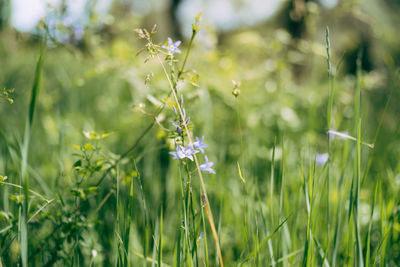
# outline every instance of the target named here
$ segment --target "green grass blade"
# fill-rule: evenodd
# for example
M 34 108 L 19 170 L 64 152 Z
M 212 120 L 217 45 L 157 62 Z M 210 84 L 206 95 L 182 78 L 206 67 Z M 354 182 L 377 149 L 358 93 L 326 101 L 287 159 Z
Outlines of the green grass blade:
M 22 157 L 21 170 L 21 181 L 23 188 L 23 192 L 24 198 L 22 206 L 22 210 L 20 213 L 20 231 L 21 253 L 21 258 L 23 267 L 28 266 L 28 220 L 29 212 L 28 214 L 29 198 L 29 181 L 27 173 L 27 167 L 29 147 L 30 140 L 31 134 L 31 129 L 33 122 L 36 104 L 39 92 L 42 69 L 43 69 L 44 56 L 46 48 L 46 36 L 41 45 L 39 57 L 36 66 L 34 81 L 31 92 L 31 97 L 28 114 L 28 118 L 26 123 L 24 135 L 24 141 L 21 153 Z
M 31 92 L 31 97 L 28 116 L 29 125 L 32 126 L 33 121 L 34 117 L 35 109 L 37 101 L 37 98 L 39 94 L 41 75 L 43 68 L 44 58 L 46 47 L 47 37 L 46 39 L 46 35 L 43 41 L 42 39 L 42 43 L 41 45 L 39 58 L 37 62 L 33 86 Z
M 161 265 L 162 261 L 162 245 L 163 239 L 162 241 L 163 231 L 163 210 L 161 206 L 160 209 L 160 214 L 159 231 L 159 236 L 158 253 L 158 266 L 163 266 Z
M 354 216 L 355 220 L 356 238 L 357 254 L 358 262 L 358 266 L 363 266 L 363 257 L 361 240 L 360 233 L 360 218 L 359 211 L 360 193 L 361 171 L 361 120 L 359 121 L 357 139 L 358 139 L 357 143 L 356 168 L 356 189 L 355 204 L 354 206 L 355 212 Z
M 356 85 L 355 91 L 354 110 L 354 124 L 355 130 L 357 134 L 357 140 L 356 153 L 354 163 L 354 175 L 356 176 L 355 191 L 355 199 L 354 208 L 355 212 L 354 217 L 356 236 L 357 260 L 358 266 L 364 266 L 362 248 L 360 233 L 359 211 L 360 197 L 361 173 L 361 119 L 361 115 L 360 111 L 361 107 L 361 51 L 358 55 L 357 62 Z
M 371 208 L 370 221 L 369 219 L 368 231 L 366 239 L 366 249 L 365 262 L 365 266 L 368 267 L 370 266 L 370 257 L 371 259 L 370 250 L 370 246 L 372 226 L 374 212 L 376 199 L 378 188 L 380 183 L 379 180 L 376 184 L 375 189 L 374 196 L 372 200 Z
M 176 258 L 176 266 L 179 267 L 181 266 L 181 233 L 182 231 L 180 226 L 179 225 L 178 232 L 177 240 L 176 243 L 177 241 Z
M 326 260 L 327 256 L 319 241 L 318 241 L 316 237 L 313 237 L 314 241 L 315 245 L 316 244 L 318 251 L 319 254 L 322 260 L 323 264 L 324 267 L 330 267 L 328 260 L 327 259 Z
M 243 262 L 241 262 L 239 266 L 241 266 L 253 258 L 259 251 L 274 235 L 287 221 L 290 216 L 289 216 L 284 220 L 276 227 L 274 231 L 265 238 L 262 241 L 245 259 Z
M 203 229 L 204 237 L 203 235 L 204 248 L 204 252 L 205 262 L 206 266 L 209 266 L 208 252 L 207 239 L 206 226 L 204 212 L 204 207 L 202 207 L 201 210 L 202 219 Z
M 329 33 L 329 29 L 330 28 L 326 27 L 326 43 L 327 61 L 328 71 L 329 93 L 329 97 L 327 111 L 327 130 L 330 131 L 332 127 L 331 123 L 332 119 L 332 111 L 334 96 L 334 77 L 332 71 L 331 63 L 330 40 Z M 326 196 L 327 204 L 327 238 L 329 241 L 330 227 L 330 177 L 332 157 L 330 141 L 330 136 L 328 133 L 327 137 L 328 143 L 328 152 L 327 175 L 327 192 Z

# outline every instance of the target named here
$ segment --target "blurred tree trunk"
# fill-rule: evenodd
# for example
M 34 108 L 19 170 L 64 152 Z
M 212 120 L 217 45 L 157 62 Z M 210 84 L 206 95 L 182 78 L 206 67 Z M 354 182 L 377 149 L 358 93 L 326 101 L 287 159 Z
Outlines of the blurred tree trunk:
M 9 0 L 4 0 L 0 1 L 0 31 L 7 27 L 9 18 L 11 13 L 10 5 Z
M 283 8 L 278 16 L 280 18 L 280 22 L 286 29 L 291 35 L 293 38 L 300 39 L 306 37 L 307 31 L 305 20 L 308 14 L 306 5 L 309 0 L 293 0 L 288 2 Z
M 309 36 L 310 31 L 309 26 L 307 22 L 310 15 L 307 5 L 311 0 L 291 0 L 286 2 L 276 16 L 276 21 L 278 25 L 285 28 L 292 38 L 290 42 L 287 46 L 287 52 L 291 51 L 298 52 L 299 43 L 303 40 L 307 40 Z M 304 62 L 311 59 L 307 57 L 307 58 L 300 61 L 295 62 L 291 62 L 291 70 L 293 75 L 297 82 L 302 82 L 300 81 L 308 76 L 306 74 L 310 71 L 310 65 Z M 311 58 L 312 54 L 309 55 Z
M 179 5 L 181 1 L 182 0 L 171 0 L 170 2 L 169 11 L 168 9 L 169 14 L 170 22 L 172 29 L 174 37 L 180 40 L 182 39 L 182 34 L 178 18 L 178 13 L 177 15 Z

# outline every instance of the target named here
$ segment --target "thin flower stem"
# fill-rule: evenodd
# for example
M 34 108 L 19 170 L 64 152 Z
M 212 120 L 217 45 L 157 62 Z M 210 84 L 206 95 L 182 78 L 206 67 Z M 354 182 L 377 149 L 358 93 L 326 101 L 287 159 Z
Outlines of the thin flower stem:
M 165 103 L 157 109 L 153 116 L 153 121 L 149 124 L 131 147 L 123 153 L 117 161 L 108 168 L 100 179 L 96 186 L 100 185 L 104 179 L 113 168 L 115 168 L 116 164 L 126 157 L 133 151 L 136 149 L 140 142 L 147 134 L 152 129 L 155 124 L 159 124 L 160 125 L 157 120 L 158 115 L 162 112 L 165 107 Z M 197 33 L 193 33 L 187 51 L 185 55 L 185 58 L 181 68 L 178 73 L 178 79 L 180 78 L 183 73 L 185 68 L 186 62 L 190 53 L 193 41 Z M 170 92 L 167 97 L 168 98 L 170 97 L 171 93 L 172 92 Z
M 208 199 L 206 188 L 203 177 L 201 172 L 199 163 L 196 155 L 194 154 L 193 156 L 197 171 L 198 171 L 202 191 L 205 205 L 208 210 L 207 216 L 213 235 L 215 241 L 221 267 L 223 267 L 223 260 L 221 250 L 220 248 L 218 235 L 215 226 L 211 210 Z M 174 98 L 178 108 L 178 111 L 183 122 L 182 123 L 187 133 L 187 136 L 192 149 L 194 149 L 192 135 L 187 126 L 184 115 L 177 96 L 175 89 L 163 63 L 158 54 L 157 58 L 161 66 L 168 81 Z
M 243 174 L 241 175 L 240 176 L 242 180 L 245 184 L 245 179 L 242 177 L 246 177 L 245 170 L 245 157 L 244 152 L 243 137 L 242 130 L 240 117 L 239 102 L 238 98 L 236 97 L 235 96 L 236 104 L 236 111 L 238 126 L 239 130 L 240 142 L 240 148 L 241 152 L 240 156 L 242 163 L 242 170 Z M 240 166 L 238 164 L 239 168 L 239 173 L 241 174 L 240 170 Z
M 29 223 L 32 219 L 42 211 L 45 207 L 53 202 L 53 198 L 52 200 L 48 201 L 43 205 L 31 216 L 27 222 Z
M 45 197 L 38 193 L 30 189 L 29 188 L 29 192 L 30 192 L 34 195 L 35 195 L 40 198 L 47 202 L 48 203 L 49 203 L 54 200 L 49 200 L 45 198 Z M 19 185 L 6 182 L 0 182 L 0 185 L 6 185 L 14 187 L 21 189 L 23 189 L 23 187 Z
M 178 79 L 179 79 L 184 70 L 189 54 L 192 46 L 193 41 L 196 35 L 196 32 L 194 32 L 189 43 L 186 55 L 185 56 L 184 61 L 181 68 L 178 73 Z

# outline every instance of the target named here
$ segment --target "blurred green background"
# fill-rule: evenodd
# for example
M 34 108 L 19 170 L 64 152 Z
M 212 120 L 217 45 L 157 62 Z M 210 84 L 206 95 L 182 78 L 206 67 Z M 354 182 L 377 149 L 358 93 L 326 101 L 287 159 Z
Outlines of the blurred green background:
M 216 222 L 221 221 L 221 243 L 227 267 L 240 260 L 246 248 L 245 230 L 239 227 L 244 213 L 248 212 L 250 220 L 257 217 L 251 214 L 252 207 L 258 211 L 258 200 L 268 196 L 274 142 L 276 142 L 274 173 L 278 178 L 285 174 L 287 187 L 285 198 L 294 205 L 285 205 L 286 215 L 302 209 L 299 191 L 303 181 L 299 172 L 301 161 L 306 163 L 320 153 L 327 153 L 327 109 L 329 88 L 326 56 L 325 29 L 329 26 L 335 89 L 331 128 L 356 136 L 353 105 L 356 84 L 357 58 L 361 59 L 361 109 L 363 142 L 376 144 L 373 150 L 363 146 L 363 170 L 369 168 L 361 188 L 361 202 L 367 208 L 362 226 L 366 230 L 376 182 L 380 181 L 387 212 L 387 221 L 392 215 L 389 254 L 386 263 L 393 266 L 400 261 L 398 202 L 397 194 L 400 186 L 399 84 L 400 52 L 400 4 L 397 0 L 323 1 L 294 0 L 290 1 L 202 0 L 141 1 L 137 0 L 23 1 L 1 0 L 0 8 L 0 88 L 15 89 L 12 104 L 0 98 L 0 174 L 8 176 L 9 182 L 19 184 L 20 152 L 41 39 L 47 31 L 48 38 L 39 95 L 31 139 L 29 158 L 30 188 L 50 198 L 68 198 L 75 174 L 76 150 L 73 146 L 88 143 L 83 131 L 113 132 L 101 142 L 102 152 L 109 157 L 124 153 L 151 122 L 161 100 L 168 96 L 169 90 L 161 68 L 154 59 L 144 64 L 145 55 L 136 53 L 145 45 L 133 33 L 134 28 L 151 28 L 157 24 L 156 42 L 164 43 L 168 37 L 182 41 L 181 50 L 185 52 L 191 35 L 191 24 L 198 12 L 202 12 L 201 28 L 188 59 L 185 81 L 180 91 L 185 97 L 185 109 L 190 115 L 195 136 L 205 136 L 209 158 L 214 164 L 217 175 L 208 175 L 206 181 Z M 129 194 L 129 182 L 140 173 L 142 186 L 135 182 L 135 196 L 145 195 L 135 198 L 132 237 L 133 246 L 139 252 L 146 211 L 154 231 L 160 208 L 164 211 L 165 261 L 171 263 L 174 256 L 176 226 L 179 222 L 180 189 L 176 165 L 167 153 L 174 147 L 168 132 L 155 125 L 121 167 L 122 194 Z M 87 200 L 81 207 L 86 219 L 96 215 L 95 223 L 88 225 L 83 240 L 83 255 L 89 255 L 92 249 L 99 251 L 98 262 L 108 267 L 114 259 L 112 239 L 116 199 L 114 193 L 102 208 L 93 215 L 95 208 L 116 187 L 113 179 L 107 177 L 99 187 L 97 196 Z M 30 252 L 40 247 L 46 252 L 60 250 L 55 240 L 46 239 L 57 220 L 55 214 L 53 219 L 40 218 L 31 227 L 32 240 Z M 343 159 L 343 149 L 352 144 L 336 138 L 333 143 L 332 176 L 338 177 L 353 167 Z M 0 235 L 4 265 L 18 261 L 18 242 L 5 232 Z M 0 209 L 17 215 L 17 206 L 9 202 L 11 193 L 3 187 L 0 191 Z M 171 108 L 166 108 L 158 118 L 162 126 L 173 131 L 170 121 L 175 118 Z M 298 221 L 306 220 L 303 214 L 288 222 L 291 235 L 304 231 Z M 340 187 L 332 187 L 332 202 L 335 207 L 341 197 Z M 236 163 L 240 163 L 249 188 L 243 189 Z M 232 80 L 240 81 L 240 94 L 236 99 L 232 94 Z M 37 265 L 53 258 L 44 252 L 41 256 L 32 256 Z M 292 237 L 292 250 L 302 245 L 305 237 Z M 103 173 L 95 173 L 87 183 L 92 186 L 98 182 Z M 241 205 L 245 195 L 254 200 L 247 209 Z M 376 236 L 371 242 L 374 249 L 379 246 L 380 239 Z M 317 175 L 324 176 L 326 169 L 317 166 Z M 58 252 L 56 262 L 62 265 L 60 258 L 69 257 Z M 281 183 L 279 178 L 276 182 L 277 197 Z M 145 198 L 148 211 L 141 210 Z M 2 229 L 8 223 L 0 221 Z M 88 260 L 80 259 L 87 266 Z

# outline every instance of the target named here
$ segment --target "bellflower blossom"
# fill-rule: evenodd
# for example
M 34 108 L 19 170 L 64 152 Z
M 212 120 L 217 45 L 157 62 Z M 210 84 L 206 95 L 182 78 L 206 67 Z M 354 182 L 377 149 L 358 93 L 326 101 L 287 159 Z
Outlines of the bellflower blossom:
M 164 48 L 168 50 L 170 55 L 173 55 L 175 53 L 181 53 L 181 51 L 178 47 L 180 46 L 181 42 L 181 41 L 172 42 L 174 41 L 169 37 L 168 36 L 168 41 L 167 46 L 163 45 L 162 48 Z
M 212 169 L 211 167 L 212 167 L 214 163 L 213 162 L 209 162 L 208 159 L 207 155 L 205 155 L 205 157 L 206 163 L 202 164 L 199 166 L 201 171 L 208 171 L 210 173 L 216 174 L 215 170 Z
M 183 151 L 182 150 L 182 146 L 178 146 L 177 149 L 177 151 L 175 152 L 169 152 L 169 154 L 173 155 L 173 159 L 182 159 L 186 157 Z
M 200 140 L 197 136 L 196 138 L 196 142 L 193 143 L 193 145 L 194 149 L 198 149 L 199 150 L 204 154 L 204 149 L 202 149 L 208 147 L 208 145 L 203 143 L 204 137 L 203 135 L 201 139 Z
M 201 240 L 204 236 L 204 232 L 201 232 L 199 236 L 198 235 L 198 240 Z
M 186 148 L 180 145 L 179 145 L 176 152 L 169 152 L 169 154 L 173 155 L 173 159 L 181 159 L 188 158 L 192 161 L 194 160 L 193 155 L 199 152 L 198 150 L 193 150 L 189 147 L 191 146 L 186 147 Z

